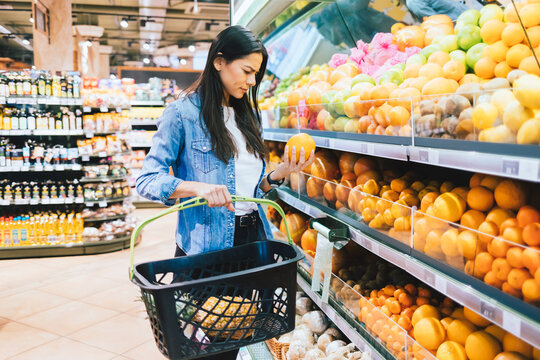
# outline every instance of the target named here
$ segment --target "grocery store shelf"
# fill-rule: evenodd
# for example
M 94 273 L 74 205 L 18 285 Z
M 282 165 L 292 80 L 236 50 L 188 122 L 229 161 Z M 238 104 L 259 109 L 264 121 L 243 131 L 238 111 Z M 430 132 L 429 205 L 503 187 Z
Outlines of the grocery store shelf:
M 0 259 L 28 258 L 33 257 L 48 257 L 59 256 L 82 255 L 88 255 L 104 253 L 126 249 L 130 248 L 130 236 L 123 236 L 112 240 L 108 240 L 73 244 L 45 245 L 16 246 L 0 247 Z M 142 233 L 136 240 L 136 245 L 142 240 Z
M 88 161 L 92 158 L 102 158 L 115 156 L 130 155 L 132 151 L 128 151 L 116 153 L 108 153 L 105 151 L 103 151 L 96 154 L 88 155 L 81 155 L 80 157 L 82 162 Z
M 130 104 L 132 106 L 163 106 L 164 104 L 165 103 L 161 100 L 133 100 L 135 101 L 131 101 Z
M 3 136 L 82 136 L 86 134 L 83 130 L 41 130 L 36 129 L 32 130 L 0 130 L 0 135 Z
M 79 180 L 82 183 L 103 182 L 124 180 L 126 180 L 126 176 L 100 176 L 96 177 L 84 177 Z
M 62 205 L 83 204 L 87 207 L 91 207 L 95 205 L 99 205 L 99 207 L 107 207 L 107 204 L 121 202 L 129 197 L 122 197 L 120 198 L 115 198 L 96 201 L 86 200 L 79 198 L 67 198 L 45 199 L 27 199 L 5 200 L 0 200 L 0 206 L 27 206 L 50 205 Z
M 131 126 L 156 126 L 157 128 L 157 122 L 154 120 L 133 120 L 130 122 Z
M 373 135 L 369 134 L 345 133 L 324 131 L 308 130 L 284 129 L 264 129 L 264 139 L 276 141 L 285 142 L 292 136 L 300 132 L 310 134 L 315 141 L 317 147 L 327 148 L 335 150 L 345 151 L 399 160 L 407 161 L 408 157 L 408 148 L 412 141 L 411 139 L 406 137 Z
M 289 189 L 284 188 L 277 191 L 279 198 L 293 207 L 313 217 L 319 214 L 330 216 L 344 223 L 349 227 L 352 240 L 376 255 L 403 269 L 409 273 L 455 301 L 481 314 L 486 318 L 516 336 L 521 338 L 535 346 L 540 348 L 540 309 L 500 291 L 475 278 L 469 276 L 451 267 L 414 250 L 407 246 L 373 229 L 369 229 L 363 224 L 337 211 L 324 206 L 293 192 Z
M 130 143 L 130 146 L 133 148 L 150 148 L 152 145 L 153 144 L 149 142 L 147 143 Z
M 310 284 L 299 274 L 297 276 L 297 282 L 299 286 L 306 295 L 313 300 L 313 301 L 353 344 L 361 351 L 368 354 L 372 360 L 379 360 L 388 359 L 389 353 L 384 356 L 381 354 L 365 339 L 360 335 L 357 329 L 356 329 L 329 304 L 322 301 L 321 297 L 318 294 L 311 290 Z
M 8 166 L 0 167 L 0 172 L 39 172 L 62 171 L 82 171 L 82 164 L 67 164 L 65 165 L 42 165 L 20 166 Z
M 70 98 L 48 97 L 33 97 L 29 96 L 27 97 L 0 97 L 0 104 L 7 104 L 36 105 L 40 104 L 49 105 L 61 105 L 65 106 L 69 105 L 82 106 L 82 98 Z
M 84 218 L 82 219 L 86 222 L 93 222 L 110 221 L 114 220 L 121 219 L 125 218 L 128 214 L 118 214 L 120 215 L 101 217 L 90 217 Z
M 118 106 L 120 107 L 108 106 L 102 105 L 104 106 L 97 107 L 87 106 L 83 106 L 83 113 L 87 113 L 98 112 L 102 113 L 115 112 L 119 113 L 123 111 L 122 110 L 126 109 L 126 110 L 130 108 Z
M 416 162 L 462 170 L 478 172 L 500 176 L 532 181 L 540 182 L 540 156 L 538 153 L 540 146 L 535 146 L 533 150 L 528 151 L 531 146 L 519 145 L 513 145 L 522 148 L 527 151 L 527 156 L 515 156 L 493 153 L 487 153 L 475 151 L 456 150 L 437 148 L 429 148 L 413 146 L 409 147 L 410 160 Z M 505 144 L 497 144 L 503 148 Z M 417 139 L 414 144 L 418 143 Z

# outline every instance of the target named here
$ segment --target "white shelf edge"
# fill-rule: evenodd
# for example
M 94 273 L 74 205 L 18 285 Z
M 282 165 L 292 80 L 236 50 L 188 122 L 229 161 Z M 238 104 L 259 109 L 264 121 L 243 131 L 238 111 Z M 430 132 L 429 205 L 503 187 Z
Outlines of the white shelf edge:
M 321 298 L 316 293 L 312 291 L 310 285 L 303 279 L 301 275 L 297 274 L 297 282 L 299 286 L 327 316 L 352 343 L 361 351 L 369 354 L 372 360 L 383 360 L 383 357 L 362 337 L 360 335 L 342 316 L 337 313 L 333 307 L 328 304 L 323 302 Z
M 406 271 L 417 278 L 458 303 L 479 313 L 495 324 L 518 337 L 523 339 L 536 347 L 540 347 L 540 326 L 522 315 L 513 311 L 497 301 L 467 285 L 453 279 L 430 266 L 408 255 L 404 254 L 385 245 L 347 224 L 352 233 L 352 240 L 369 251 Z M 304 213 L 304 207 L 314 208 L 298 198 L 277 189 L 280 199 Z M 515 324 L 519 321 L 519 326 Z M 322 214 L 328 215 L 321 211 Z
M 455 150 L 406 145 L 389 144 L 352 140 L 332 138 L 321 136 L 312 136 L 318 147 L 350 152 L 373 156 L 420 163 L 441 167 L 451 168 L 459 170 L 477 172 L 508 178 L 513 178 L 527 181 L 540 182 L 540 159 L 463 150 Z M 264 140 L 285 142 L 298 132 L 291 131 L 290 133 L 274 132 L 269 128 L 264 134 Z
M 135 100 L 136 101 L 131 101 L 130 104 L 132 106 L 162 106 L 165 104 L 164 101 L 160 100 L 143 100 L 139 101 Z

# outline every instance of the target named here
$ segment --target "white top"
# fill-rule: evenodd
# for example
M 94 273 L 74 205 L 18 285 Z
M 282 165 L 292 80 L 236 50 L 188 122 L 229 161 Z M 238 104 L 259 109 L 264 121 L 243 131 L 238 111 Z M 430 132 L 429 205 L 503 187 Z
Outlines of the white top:
M 224 117 L 226 126 L 236 144 L 237 152 L 237 156 L 235 160 L 235 171 L 236 195 L 246 197 L 254 197 L 256 187 L 258 183 L 263 166 L 262 160 L 247 151 L 246 141 L 242 133 L 238 128 L 235 120 L 233 107 L 224 107 Z M 235 215 L 245 215 L 257 210 L 257 204 L 249 202 L 236 202 L 232 205 L 235 207 Z

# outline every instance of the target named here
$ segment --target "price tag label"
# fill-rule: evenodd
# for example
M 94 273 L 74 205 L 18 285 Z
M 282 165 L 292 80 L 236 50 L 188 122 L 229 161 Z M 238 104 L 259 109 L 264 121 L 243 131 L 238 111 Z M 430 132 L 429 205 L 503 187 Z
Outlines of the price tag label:
M 15 205 L 26 205 L 30 203 L 29 199 L 17 199 L 14 201 Z
M 502 172 L 507 175 L 512 175 L 516 176 L 520 173 L 519 172 L 520 165 L 518 160 L 512 160 L 502 158 Z
M 40 165 L 35 165 L 34 167 L 34 171 L 43 171 L 44 168 L 43 165 L 39 164 Z
M 481 301 L 480 304 L 480 314 L 490 320 L 496 323 L 502 323 L 502 310 L 493 305 Z
M 421 150 L 418 152 L 419 156 L 419 161 L 424 162 L 429 162 L 429 152 L 426 150 Z
M 507 311 L 503 312 L 503 327 L 508 331 L 515 335 L 515 336 L 520 337 L 521 335 L 521 321 L 516 316 L 511 313 Z
M 99 152 L 98 155 L 100 158 L 108 157 L 107 156 L 107 152 L 105 151 L 101 151 L 103 152 Z
M 82 155 L 81 158 L 82 161 L 88 161 L 90 160 L 90 156 L 88 155 Z
M 116 107 L 116 111 L 117 113 L 121 113 L 122 112 L 122 108 L 120 107 Z
M 429 285 L 433 287 L 435 286 L 435 274 L 429 271 L 425 271 L 425 270 L 423 271 L 424 275 L 423 280 Z
M 539 164 L 538 160 L 528 159 L 522 159 L 520 160 L 519 171 L 519 177 L 525 179 L 535 181 L 539 178 L 538 176 L 539 168 Z
M 92 132 L 86 132 L 85 134 L 86 138 L 92 138 L 94 137 L 94 133 Z
M 99 207 L 103 208 L 106 207 L 107 207 L 107 201 L 101 201 L 98 203 Z
M 75 201 L 75 203 L 84 203 L 84 199 L 82 198 L 76 198 Z
M 327 147 L 327 149 L 330 145 L 330 142 L 328 138 L 320 138 L 317 145 L 323 147 Z
M 88 106 L 84 106 L 83 108 L 83 112 L 88 113 L 92 111 L 91 107 Z
M 44 170 L 47 171 L 52 171 L 54 170 L 53 166 L 49 164 L 50 165 L 45 165 Z
M 73 164 L 72 166 L 72 170 L 77 171 L 81 170 L 82 168 L 83 167 L 79 164 Z
M 63 171 L 65 170 L 64 165 L 55 165 L 55 170 L 58 171 Z
M 47 103 L 47 99 L 45 98 L 38 98 L 37 101 L 38 104 L 45 104 Z
M 438 164 L 439 162 L 439 152 L 438 150 L 430 149 L 429 152 L 429 163 L 432 164 Z
M 10 104 L 14 104 L 18 101 L 17 100 L 16 98 L 12 98 L 8 97 L 7 99 L 7 103 Z
M 30 205 L 38 205 L 39 203 L 39 199 L 30 199 Z
M 85 205 L 87 207 L 93 207 L 94 203 L 92 202 L 86 202 Z
M 8 206 L 10 205 L 10 201 L 8 200 L 3 200 L 0 202 L 2 206 Z
M 68 99 L 66 98 L 61 98 L 60 102 L 62 106 L 63 105 L 68 105 Z
M 30 166 L 28 165 L 23 165 L 20 169 L 20 171 L 27 172 L 30 170 Z
M 41 202 L 41 204 L 45 204 L 46 205 L 51 203 L 50 199 L 42 199 Z
M 19 172 L 21 169 L 21 167 L 19 166 L 12 166 L 12 171 L 14 171 Z
M 444 294 L 446 294 L 447 290 L 447 280 L 440 276 L 435 276 L 435 286 L 438 291 Z
M 73 204 L 74 201 L 73 198 L 66 198 L 64 201 L 65 204 Z
M 367 146 L 367 154 L 372 155 L 376 154 L 375 153 L 375 144 L 368 143 Z
M 101 106 L 100 108 L 100 112 L 105 113 L 109 111 L 107 106 Z
M 6 98 L 4 97 L 0 97 L 0 104 L 5 104 L 6 100 Z

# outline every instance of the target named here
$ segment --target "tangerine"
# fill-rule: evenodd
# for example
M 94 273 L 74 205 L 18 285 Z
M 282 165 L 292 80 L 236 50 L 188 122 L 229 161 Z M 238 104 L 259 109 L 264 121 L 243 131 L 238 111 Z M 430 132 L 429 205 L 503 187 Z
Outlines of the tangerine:
M 497 237 L 492 239 L 492 240 L 488 245 L 488 252 L 493 256 L 499 258 L 503 258 L 505 257 L 508 250 L 511 246 L 511 244 L 505 240 L 499 237 Z M 505 279 L 500 279 L 503 280 L 507 280 Z
M 525 280 L 530 279 L 532 279 L 532 277 L 528 271 L 523 269 L 517 269 L 513 268 L 508 274 L 508 276 L 507 281 L 510 286 L 517 290 L 521 290 L 522 287 Z
M 494 193 L 496 202 L 498 206 L 504 209 L 519 210 L 526 202 L 527 192 L 524 185 L 520 182 L 515 180 L 507 179 L 500 182 L 497 186 Z
M 431 317 L 426 317 L 418 321 L 414 327 L 414 332 L 415 338 L 420 345 L 429 350 L 436 350 L 443 343 L 446 338 L 446 332 L 443 326 L 437 318 Z
M 477 61 L 474 66 L 474 71 L 477 76 L 483 79 L 492 79 L 494 76 L 494 71 L 497 64 L 491 57 L 483 57 Z
M 520 247 L 515 246 L 510 248 L 507 252 L 506 257 L 508 264 L 514 268 L 520 268 L 524 267 L 523 260 L 523 249 Z
M 440 315 L 438 310 L 433 306 L 432 305 L 424 304 L 425 305 L 420 305 L 414 312 L 411 319 L 412 324 L 414 328 L 416 325 L 421 319 L 430 317 L 438 319 L 440 319 Z
M 474 229 L 478 229 L 480 225 L 484 222 L 485 218 L 485 216 L 483 212 L 476 210 L 467 210 L 462 216 L 460 222 L 461 225 L 470 228 Z
M 522 42 L 525 38 L 523 30 L 520 24 L 514 23 L 508 23 L 501 34 L 501 39 L 506 46 L 511 47 Z
M 495 42 L 501 39 L 501 35 L 506 26 L 504 22 L 498 19 L 491 19 L 484 23 L 481 29 L 480 34 L 482 38 L 484 43 L 490 44 Z
M 523 263 L 524 267 L 528 269 L 529 270 L 531 274 L 536 274 L 535 273 L 540 266 L 540 248 L 531 246 L 527 248 L 523 251 L 522 258 Z
M 481 327 L 485 327 L 491 324 L 491 322 L 467 307 L 464 307 L 464 314 L 465 318 L 475 325 Z
M 449 340 L 454 341 L 462 345 L 465 345 L 466 340 L 469 335 L 477 330 L 476 326 L 471 322 L 467 320 L 459 319 L 455 319 L 448 327 L 447 331 L 447 335 Z
M 539 246 L 540 244 L 540 222 L 535 222 L 529 224 L 525 226 L 522 233 L 523 239 L 523 240 L 527 245 L 532 246 Z
M 509 66 L 515 68 L 519 67 L 522 60 L 530 56 L 532 56 L 532 52 L 528 46 L 521 43 L 516 44 L 510 47 L 506 54 L 506 61 Z
M 453 341 L 446 341 L 441 344 L 437 350 L 436 355 L 437 360 L 467 360 L 467 357 L 465 349 L 463 345 Z
M 528 358 L 532 358 L 533 347 L 527 343 L 510 333 L 506 333 L 503 338 L 502 345 L 503 343 L 503 350 L 506 352 L 516 352 Z
M 509 72 L 513 70 L 512 69 L 506 62 L 507 61 L 500 61 L 495 67 L 494 71 L 494 75 L 499 78 L 506 78 Z
M 522 292 L 525 300 L 528 301 L 534 302 L 540 300 L 540 285 L 533 279 L 528 279 L 523 282 L 522 288 Z
M 500 228 L 502 223 L 507 219 L 509 218 L 513 218 L 514 216 L 513 212 L 509 210 L 505 210 L 500 208 L 493 208 L 488 214 L 486 218 L 486 222 L 487 221 L 493 222 L 498 227 L 496 228 Z
M 468 335 L 465 346 L 467 357 L 468 355 L 469 360 L 476 360 L 493 359 L 497 354 L 501 352 L 501 346 L 497 339 L 488 333 L 484 331 L 478 331 Z
M 498 228 L 496 224 L 491 221 L 483 221 L 478 228 L 478 240 L 484 244 L 488 244 L 492 241 L 494 237 L 498 235 Z
M 454 60 L 453 59 L 446 62 L 443 66 L 443 76 L 448 79 L 453 79 L 451 80 L 459 81 L 462 79 L 466 72 L 466 67 L 464 63 L 460 61 Z

